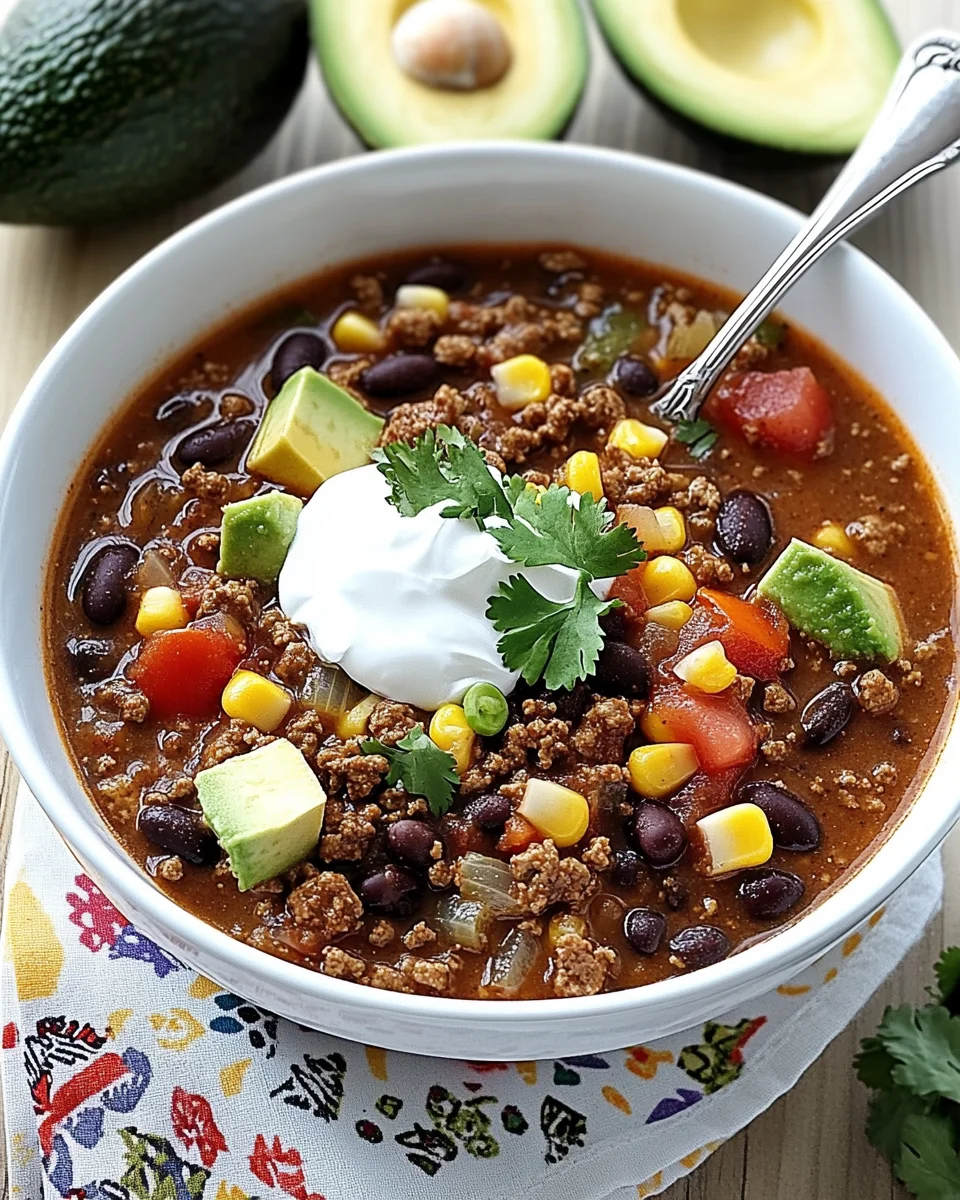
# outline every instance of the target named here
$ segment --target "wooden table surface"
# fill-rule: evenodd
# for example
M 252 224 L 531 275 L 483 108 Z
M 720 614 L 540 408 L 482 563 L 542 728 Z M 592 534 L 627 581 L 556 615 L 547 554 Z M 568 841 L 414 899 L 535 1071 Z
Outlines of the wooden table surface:
M 712 1157 L 704 1167 L 666 1193 L 668 1200 L 879 1200 L 905 1195 L 863 1135 L 866 1095 L 853 1076 L 850 1064 L 860 1037 L 873 1029 L 885 1004 L 921 1001 L 931 965 L 941 946 L 960 939 L 960 832 L 946 845 L 947 891 L 945 906 L 918 946 L 857 1019 L 834 1043 L 791 1092 Z M 224 200 L 278 176 L 360 150 L 356 140 L 331 107 L 312 68 L 309 84 L 284 128 L 262 157 L 230 184 L 192 204 L 148 219 L 106 229 L 80 232 L 0 226 L 0 424 L 4 420 L 43 355 L 80 312 L 122 269 L 182 224 Z M 803 163 L 777 168 L 695 141 L 669 124 L 626 82 L 594 35 L 593 69 L 588 91 L 568 138 L 573 141 L 623 148 L 694 166 L 764 191 L 809 210 L 828 185 L 836 167 Z M 960 350 L 960 172 L 959 168 L 925 185 L 888 209 L 857 241 L 908 288 Z M 960 25 L 960 0 L 887 0 L 904 40 L 934 26 Z M 15 770 L 0 745 L 0 879 L 16 784 Z M 11 6 L 11 0 L 0 0 L 0 14 Z

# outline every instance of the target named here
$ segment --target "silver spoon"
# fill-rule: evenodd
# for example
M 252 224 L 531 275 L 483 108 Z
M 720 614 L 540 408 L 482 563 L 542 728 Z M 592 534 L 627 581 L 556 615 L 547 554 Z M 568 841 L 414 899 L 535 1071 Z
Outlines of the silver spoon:
M 807 222 L 736 309 L 703 352 L 661 391 L 651 410 L 668 421 L 694 420 L 711 390 L 745 341 L 754 333 L 786 293 L 825 252 L 879 212 L 892 199 L 925 178 L 945 168 L 960 157 L 960 37 L 950 33 L 930 33 L 917 40 L 905 53 L 881 110 L 859 146 Z

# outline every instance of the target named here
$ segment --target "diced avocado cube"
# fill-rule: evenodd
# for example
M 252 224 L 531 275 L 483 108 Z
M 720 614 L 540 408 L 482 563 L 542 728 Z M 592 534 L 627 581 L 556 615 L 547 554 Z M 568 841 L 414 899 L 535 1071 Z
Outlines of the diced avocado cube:
M 274 491 L 249 498 L 226 506 L 223 513 L 218 572 L 229 578 L 252 578 L 267 583 L 276 581 L 294 537 L 303 502 L 297 497 Z
M 903 622 L 896 595 L 890 586 L 818 548 L 793 538 L 760 581 L 757 592 L 778 604 L 793 627 L 824 645 L 838 658 L 895 660 L 903 654 Z
M 195 782 L 203 814 L 227 854 L 240 891 L 246 891 L 303 861 L 316 848 L 322 827 L 326 798 L 325 792 L 300 751 L 287 739 L 279 739 L 261 748 L 231 759 L 198 773 Z
M 311 367 L 304 367 L 289 378 L 267 408 L 247 459 L 247 468 L 272 481 L 306 495 L 311 495 L 324 480 L 335 474 L 366 464 L 381 432 L 383 420 L 365 409 L 353 396 Z

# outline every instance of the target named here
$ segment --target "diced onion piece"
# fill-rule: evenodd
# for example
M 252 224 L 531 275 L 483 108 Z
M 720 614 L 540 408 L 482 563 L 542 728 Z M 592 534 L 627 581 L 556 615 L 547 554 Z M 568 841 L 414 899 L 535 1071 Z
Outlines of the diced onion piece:
M 513 880 L 509 866 L 503 861 L 470 851 L 460 860 L 460 889 L 462 897 L 482 903 L 498 918 L 512 918 L 521 915 L 521 907 L 509 893 Z
M 708 859 L 707 874 L 714 875 L 760 866 L 770 860 L 774 846 L 772 833 L 766 814 L 756 804 L 742 803 L 712 813 L 697 822 L 697 827 L 702 836 Z
M 575 844 L 583 838 L 589 824 L 590 814 L 588 802 L 580 793 L 549 780 L 534 778 L 528 781 L 517 813 L 530 823 L 544 837 L 551 838 L 558 847 L 567 847 Z
M 694 358 L 702 352 L 712 340 L 720 326 L 714 314 L 705 310 L 699 310 L 691 323 L 683 325 L 674 325 L 668 339 L 666 353 L 668 358 L 677 359 Z
M 142 559 L 137 568 L 137 584 L 140 590 L 145 590 L 155 587 L 176 588 L 177 579 L 168 561 L 153 547 L 149 547 L 144 552 Z
M 331 664 L 321 663 L 309 671 L 300 689 L 299 700 L 304 706 L 333 721 L 356 706 L 367 694 L 340 668 Z
M 486 963 L 479 991 L 480 997 L 486 999 L 509 998 L 516 996 L 535 966 L 540 952 L 540 942 L 530 931 L 514 927 L 508 933 L 495 953 Z
M 682 549 L 686 541 L 686 526 L 684 516 L 675 508 L 668 505 L 655 510 L 646 506 L 629 504 L 620 506 L 617 511 L 618 521 L 633 528 L 647 554 L 672 554 Z
M 438 906 L 434 921 L 439 930 L 452 942 L 458 944 L 465 949 L 479 952 L 485 950 L 487 945 L 489 927 L 494 919 L 494 915 L 489 908 L 479 902 L 465 899 L 460 895 L 454 894 L 443 899 Z

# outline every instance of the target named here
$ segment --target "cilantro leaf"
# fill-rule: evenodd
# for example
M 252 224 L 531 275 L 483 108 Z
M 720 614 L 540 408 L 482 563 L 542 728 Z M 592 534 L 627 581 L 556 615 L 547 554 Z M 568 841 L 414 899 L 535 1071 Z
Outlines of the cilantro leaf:
M 599 618 L 616 605 L 616 601 L 602 601 L 591 591 L 587 575 L 580 573 L 573 599 L 566 602 L 555 602 L 542 595 L 522 576 L 516 575 L 501 584 L 497 594 L 491 598 L 486 614 L 502 637 L 498 643 L 498 649 L 508 669 L 519 671 L 526 682 L 532 685 L 542 674 L 547 689 L 572 689 L 576 683 L 594 672 L 603 641 Z
M 482 452 L 476 444 L 449 426 L 440 426 L 435 430 L 431 428 L 413 442 L 392 442 L 373 451 L 372 458 L 391 486 L 390 502 L 403 516 L 412 516 L 446 499 L 452 503 L 440 513 L 444 518 L 473 517 L 480 522 L 492 515 L 509 516 L 510 508 L 501 482 L 490 471 Z
M 514 521 L 501 528 L 493 528 L 489 531 L 509 559 L 526 566 L 562 565 L 582 572 L 594 579 L 619 576 L 637 565 L 647 557 L 630 526 L 613 524 L 615 519 L 602 498 L 598 503 L 590 493 L 580 495 L 578 505 L 570 503 L 571 492 L 568 488 L 553 484 L 542 493 L 526 487 L 520 490 L 512 486 L 507 493 L 513 502 Z
M 918 1200 L 955 1200 L 960 1193 L 960 1159 L 957 1155 L 953 1123 L 948 1116 L 932 1114 L 912 1115 L 904 1121 L 901 1153 L 896 1172 Z
M 755 333 L 754 337 L 760 345 L 770 348 L 776 348 L 780 346 L 786 336 L 786 324 L 770 316 L 760 324 Z
M 867 1136 L 871 1144 L 887 1157 L 896 1168 L 900 1160 L 904 1125 L 909 1117 L 926 1114 L 930 1108 L 929 1103 L 904 1089 L 895 1087 L 889 1090 L 879 1091 L 871 1097 L 866 1127 Z
M 673 429 L 673 437 L 677 442 L 687 445 L 690 456 L 698 461 L 707 457 L 718 439 L 718 433 L 708 421 L 702 418 L 691 421 L 678 421 Z
M 937 997 L 940 1004 L 945 1006 L 954 1015 L 960 1014 L 960 947 L 953 947 L 944 950 L 934 967 L 939 990 Z
M 432 815 L 441 816 L 449 810 L 454 792 L 460 782 L 453 756 L 440 749 L 424 732 L 422 725 L 417 725 L 393 747 L 387 746 L 377 739 L 366 739 L 360 744 L 364 754 L 379 754 L 388 760 L 390 767 L 386 780 L 389 785 L 401 784 L 409 794 L 426 798 Z
M 890 1089 L 894 1087 L 893 1072 L 896 1062 L 886 1049 L 882 1040 L 878 1037 L 862 1038 L 860 1053 L 854 1058 L 854 1067 L 861 1082 L 873 1089 Z
M 888 1008 L 878 1029 L 878 1037 L 888 1052 L 896 1061 L 892 1074 L 893 1081 L 920 1096 L 938 1096 L 960 1103 L 960 1018 L 952 1017 L 946 1009 L 938 1005 L 930 1005 L 915 1011 L 907 1004 L 895 1009 Z

